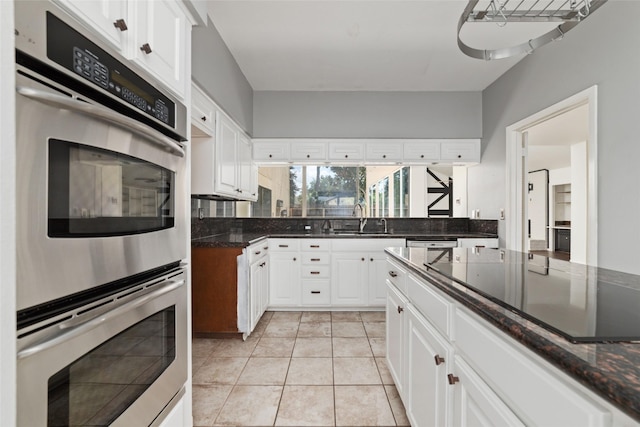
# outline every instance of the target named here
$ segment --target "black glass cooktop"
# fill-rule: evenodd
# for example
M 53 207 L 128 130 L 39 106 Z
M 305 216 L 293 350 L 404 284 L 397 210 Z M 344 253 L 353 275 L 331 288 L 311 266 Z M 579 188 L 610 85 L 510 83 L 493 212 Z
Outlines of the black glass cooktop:
M 612 271 L 524 253 L 496 249 L 476 248 L 405 248 L 413 263 L 421 261 L 424 266 L 479 293 L 497 303 L 550 330 L 563 336 L 572 342 L 640 341 L 640 276 Z

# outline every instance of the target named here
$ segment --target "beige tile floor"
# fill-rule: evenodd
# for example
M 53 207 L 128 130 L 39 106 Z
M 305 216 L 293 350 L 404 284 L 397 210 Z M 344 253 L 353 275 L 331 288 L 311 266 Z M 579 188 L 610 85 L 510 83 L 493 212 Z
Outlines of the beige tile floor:
M 409 426 L 405 411 L 387 368 L 385 358 L 385 333 L 384 312 L 266 312 L 253 333 L 247 340 L 193 339 L 193 404 L 194 426 Z

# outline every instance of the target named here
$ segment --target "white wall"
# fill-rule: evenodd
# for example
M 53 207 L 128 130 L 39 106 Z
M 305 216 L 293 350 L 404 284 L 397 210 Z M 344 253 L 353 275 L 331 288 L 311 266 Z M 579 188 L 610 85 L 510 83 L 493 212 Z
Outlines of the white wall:
M 16 271 L 15 201 L 16 197 L 14 185 L 15 181 L 15 62 L 9 59 L 15 57 L 13 10 L 13 1 L 0 1 L 0 58 L 5 58 L 0 63 L 0 131 L 0 198 L 2 205 L 0 212 L 0 269 L 2 276 L 0 283 L 0 340 L 2 349 L 0 353 L 0 415 L 2 425 L 11 426 L 16 425 L 16 303 L 15 299 Z
M 281 92 L 258 91 L 254 93 L 254 137 L 331 137 L 354 138 L 360 137 L 385 138 L 478 138 L 482 136 L 482 98 L 479 92 Z
M 640 109 L 640 55 L 634 54 L 640 44 L 640 33 L 637 29 L 637 17 L 640 13 L 640 2 L 614 1 L 605 4 L 595 13 L 565 36 L 563 40 L 544 46 L 522 60 L 483 92 L 483 135 L 481 164 L 469 169 L 469 209 L 480 209 L 484 218 L 499 218 L 499 209 L 505 207 L 506 194 L 505 177 L 505 128 L 551 105 L 594 85 L 598 85 L 598 201 L 598 264 L 603 267 L 640 274 L 640 265 L 637 261 L 637 243 L 640 239 L 640 228 L 634 227 L 640 207 L 640 194 L 637 190 L 640 174 L 637 161 L 640 156 L 640 121 L 637 116 Z M 499 221 L 499 235 L 505 236 L 505 222 Z

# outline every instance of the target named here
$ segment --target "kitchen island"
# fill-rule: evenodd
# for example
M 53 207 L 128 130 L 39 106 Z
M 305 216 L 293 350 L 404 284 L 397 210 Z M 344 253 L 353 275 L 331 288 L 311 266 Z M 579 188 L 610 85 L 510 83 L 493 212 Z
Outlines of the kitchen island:
M 474 400 L 469 377 L 478 374 L 478 387 L 487 387 L 482 397 L 493 395 L 492 412 L 482 415 L 512 424 L 537 425 L 638 425 L 640 418 L 640 277 L 506 250 L 476 248 L 462 249 L 388 248 L 390 302 L 387 306 L 387 323 L 402 335 L 398 341 L 388 334 L 388 360 L 412 423 L 418 425 L 429 415 L 419 408 L 430 406 L 415 400 L 421 385 L 411 381 L 429 360 L 415 361 L 416 349 L 420 347 L 421 330 L 430 330 L 442 347 L 434 367 L 444 365 L 453 391 L 443 388 L 445 394 L 450 393 L 449 403 L 431 412 L 441 417 L 427 422 L 477 415 L 478 407 L 462 404 Z M 406 312 L 414 322 L 401 317 Z

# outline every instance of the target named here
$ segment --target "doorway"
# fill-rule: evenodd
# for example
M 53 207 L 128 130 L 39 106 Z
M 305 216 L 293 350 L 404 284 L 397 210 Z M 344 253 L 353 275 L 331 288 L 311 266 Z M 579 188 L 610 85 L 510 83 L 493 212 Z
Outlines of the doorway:
M 506 246 L 510 249 L 525 252 L 539 248 L 541 242 L 535 242 L 532 248 L 529 233 L 530 214 L 529 209 L 529 171 L 549 168 L 549 179 L 547 205 L 548 220 L 545 226 L 548 233 L 546 240 L 547 250 L 570 253 L 570 261 L 583 264 L 597 265 L 597 134 L 596 129 L 597 87 L 594 86 L 509 126 L 506 130 L 507 174 Z M 576 116 L 583 117 L 584 136 L 580 137 L 573 136 L 573 140 L 566 134 L 568 130 L 574 131 L 577 125 L 569 119 Z M 558 150 L 565 150 L 569 166 L 553 163 L 561 157 Z M 567 138 L 571 140 L 566 147 L 559 147 L 557 142 Z M 546 131 L 554 129 L 566 135 L 552 134 Z

